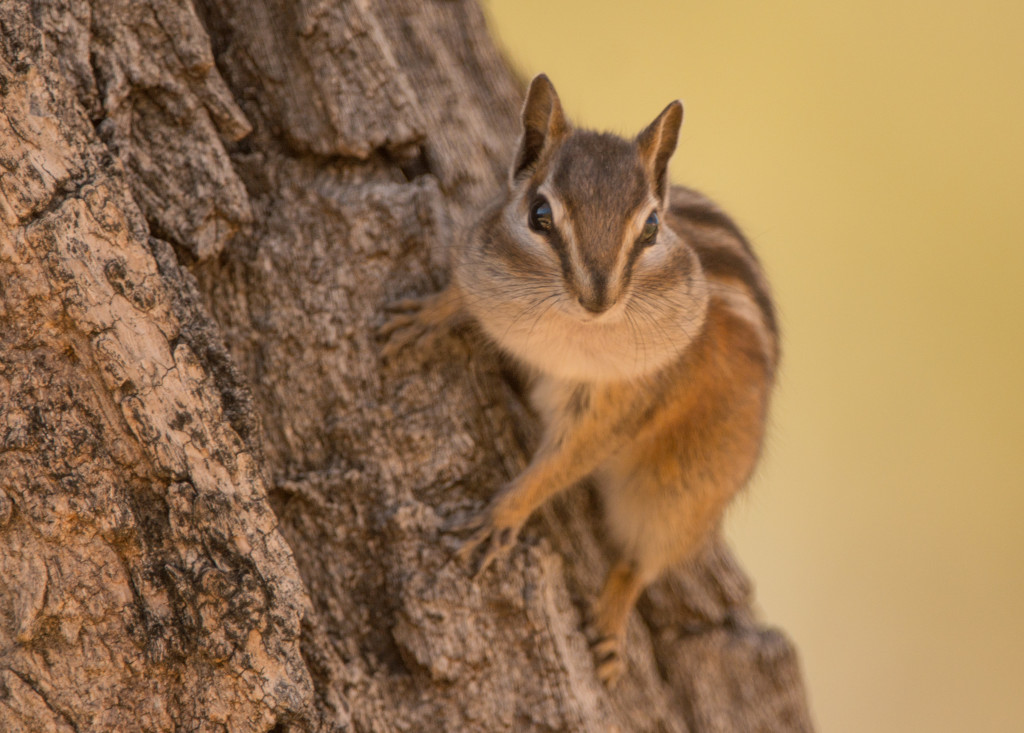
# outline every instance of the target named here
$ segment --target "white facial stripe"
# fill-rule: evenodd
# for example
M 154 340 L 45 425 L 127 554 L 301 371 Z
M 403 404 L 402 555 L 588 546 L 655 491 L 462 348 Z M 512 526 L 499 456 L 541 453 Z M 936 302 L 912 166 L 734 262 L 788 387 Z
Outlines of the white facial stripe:
M 656 211 L 658 206 L 658 201 L 653 196 L 649 196 L 646 200 L 633 211 L 630 217 L 630 225 L 624 233 L 625 239 L 623 243 L 624 247 L 628 245 L 631 246 L 639 236 L 651 212 Z
M 563 204 L 546 179 L 538 188 L 537 192 L 546 198 L 552 209 L 553 218 L 560 237 L 566 248 L 573 275 L 577 282 L 590 285 L 590 275 L 582 265 L 582 258 L 573 224 Z
M 650 195 L 645 202 L 635 209 L 629 219 L 630 224 L 625 229 L 613 270 L 609 279 L 609 285 L 611 292 L 618 293 L 627 262 L 637 239 L 642 231 L 647 219 L 652 211 L 657 208 L 657 200 Z

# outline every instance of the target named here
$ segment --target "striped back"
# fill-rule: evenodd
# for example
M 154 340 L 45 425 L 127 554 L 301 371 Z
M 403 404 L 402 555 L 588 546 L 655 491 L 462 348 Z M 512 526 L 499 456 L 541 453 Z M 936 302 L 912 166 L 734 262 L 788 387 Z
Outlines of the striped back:
M 675 185 L 671 191 L 668 224 L 696 253 L 710 287 L 711 307 L 725 308 L 740 326 L 749 329 L 752 339 L 770 374 L 774 373 L 779 357 L 779 329 L 768 283 L 761 266 L 748 241 L 733 220 L 712 201 L 695 190 Z

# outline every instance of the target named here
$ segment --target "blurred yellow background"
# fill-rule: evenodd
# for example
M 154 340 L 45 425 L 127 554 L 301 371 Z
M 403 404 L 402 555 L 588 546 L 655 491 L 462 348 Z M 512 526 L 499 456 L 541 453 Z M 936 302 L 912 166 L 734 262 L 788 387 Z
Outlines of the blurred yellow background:
M 773 282 L 784 328 L 784 361 L 767 451 L 758 478 L 728 517 L 728 534 L 755 582 L 764 620 L 783 627 L 798 644 L 817 726 L 830 733 L 1024 731 L 1024 162 L 1024 3 L 984 1 L 813 3 L 484 0 L 494 31 L 524 77 L 548 72 L 576 123 L 633 135 L 677 96 L 687 108 L 672 177 L 711 194 L 730 211 L 755 243 Z

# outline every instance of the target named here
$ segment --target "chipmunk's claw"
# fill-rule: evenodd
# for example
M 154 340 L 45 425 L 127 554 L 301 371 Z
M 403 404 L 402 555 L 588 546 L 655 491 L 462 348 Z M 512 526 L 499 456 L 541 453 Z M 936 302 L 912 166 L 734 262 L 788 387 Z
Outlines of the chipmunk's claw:
M 598 677 L 605 686 L 610 689 L 615 686 L 623 674 L 625 667 L 621 654 L 621 643 L 617 637 L 603 637 L 591 646 L 595 658 L 596 672 Z
M 384 309 L 393 315 L 376 331 L 377 338 L 385 342 L 380 352 L 383 358 L 390 361 L 405 349 L 425 341 L 432 333 L 432 325 L 423 320 L 422 311 L 427 299 L 417 298 L 408 298 L 385 304 Z
M 501 526 L 495 523 L 493 512 L 489 509 L 466 520 L 446 524 L 446 531 L 454 532 L 473 531 L 473 533 L 455 553 L 460 562 L 470 564 L 473 568 L 472 575 L 474 579 L 478 579 L 494 561 L 506 554 L 515 544 L 519 527 L 507 525 Z M 473 558 L 482 546 L 484 550 L 474 564 Z
M 444 291 L 423 297 L 401 299 L 385 304 L 382 309 L 389 314 L 389 318 L 376 332 L 379 339 L 386 341 L 381 350 L 382 357 L 386 360 L 390 360 L 403 350 L 412 346 L 419 348 L 427 345 L 446 329 L 459 322 L 465 315 L 462 310 L 462 303 L 460 291 L 453 287 L 448 287 Z

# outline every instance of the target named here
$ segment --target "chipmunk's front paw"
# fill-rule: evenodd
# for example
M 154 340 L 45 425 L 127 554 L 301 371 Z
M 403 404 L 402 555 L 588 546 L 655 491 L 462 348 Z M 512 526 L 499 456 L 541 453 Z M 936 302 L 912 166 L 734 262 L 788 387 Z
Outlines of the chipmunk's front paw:
M 522 522 L 512 520 L 499 510 L 500 503 L 496 502 L 487 507 L 484 511 L 468 520 L 450 523 L 445 529 L 450 532 L 459 532 L 472 531 L 473 533 L 455 553 L 461 562 L 471 563 L 480 550 L 479 555 L 473 567 L 473 577 L 477 578 L 496 560 L 506 554 L 515 544 Z
M 377 337 L 385 342 L 380 355 L 387 360 L 391 360 L 401 351 L 409 347 L 425 344 L 434 333 L 434 324 L 426 315 L 435 296 L 429 296 L 424 298 L 412 298 L 395 301 L 385 306 L 385 310 L 390 313 L 390 317 L 377 331 Z

